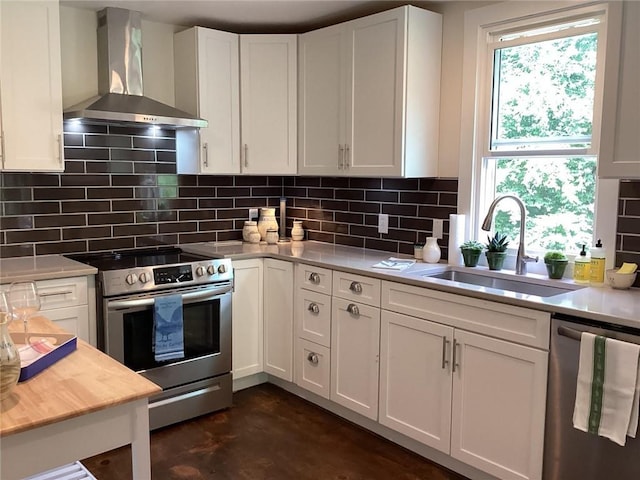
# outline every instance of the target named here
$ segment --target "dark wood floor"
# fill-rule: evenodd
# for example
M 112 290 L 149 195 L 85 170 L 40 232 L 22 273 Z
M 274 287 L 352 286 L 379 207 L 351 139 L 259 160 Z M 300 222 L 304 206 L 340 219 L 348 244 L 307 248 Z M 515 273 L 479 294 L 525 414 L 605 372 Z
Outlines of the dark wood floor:
M 273 385 L 265 384 L 235 393 L 233 408 L 151 432 L 152 475 L 154 480 L 358 480 L 465 480 L 465 478 L 440 467 L 396 445 Z M 98 480 L 131 480 L 130 447 L 125 447 L 82 461 Z

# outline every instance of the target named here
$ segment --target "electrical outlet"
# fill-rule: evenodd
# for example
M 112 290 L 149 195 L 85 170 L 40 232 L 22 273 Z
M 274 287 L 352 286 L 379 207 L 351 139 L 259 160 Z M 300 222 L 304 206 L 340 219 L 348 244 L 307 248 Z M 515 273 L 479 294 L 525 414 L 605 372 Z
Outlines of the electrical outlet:
M 378 233 L 387 234 L 388 232 L 388 214 L 379 214 L 378 221 Z
M 252 220 L 259 217 L 258 212 L 258 208 L 250 208 L 249 211 L 249 220 Z
M 432 236 L 436 238 L 441 239 L 443 236 L 443 220 L 441 219 L 434 219 L 433 222 Z

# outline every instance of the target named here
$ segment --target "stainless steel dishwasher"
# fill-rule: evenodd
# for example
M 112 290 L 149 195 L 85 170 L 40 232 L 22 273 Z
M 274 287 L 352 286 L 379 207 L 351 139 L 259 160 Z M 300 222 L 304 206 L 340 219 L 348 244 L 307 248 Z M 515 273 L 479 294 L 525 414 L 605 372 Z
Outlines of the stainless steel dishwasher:
M 624 341 L 640 344 L 640 329 L 629 328 L 595 322 L 563 315 L 554 315 L 552 322 L 547 401 L 543 480 L 640 480 L 640 438 L 627 438 L 626 445 L 622 447 L 607 439 L 574 429 L 572 421 L 576 390 L 581 333 L 585 331 Z

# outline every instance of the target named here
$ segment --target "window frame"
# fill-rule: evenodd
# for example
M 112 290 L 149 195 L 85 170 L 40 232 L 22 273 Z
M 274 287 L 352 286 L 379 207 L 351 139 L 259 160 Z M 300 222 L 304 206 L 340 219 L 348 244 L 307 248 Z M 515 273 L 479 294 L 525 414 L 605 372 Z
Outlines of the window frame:
M 600 148 L 600 136 L 602 112 L 602 103 L 607 46 L 611 32 L 621 25 L 612 25 L 620 17 L 616 10 L 621 7 L 614 2 L 600 2 L 584 5 L 577 5 L 573 2 L 503 2 L 499 4 L 470 10 L 465 13 L 464 30 L 463 71 L 461 117 L 458 211 L 467 217 L 465 237 L 482 241 L 482 238 L 476 238 L 488 206 L 482 191 L 483 181 L 483 157 L 507 157 L 510 153 L 505 151 L 495 152 L 490 151 L 491 120 L 491 87 L 494 49 L 490 47 L 497 32 L 523 29 L 543 23 L 555 22 L 601 14 L 603 19 L 598 25 L 598 50 L 591 146 L 586 149 L 547 151 L 543 153 L 566 156 L 581 155 L 598 155 Z M 597 178 L 593 230 L 594 240 L 600 238 L 608 251 L 607 268 L 613 266 L 616 241 L 616 225 L 619 181 Z M 544 273 L 544 266 L 541 261 L 536 264 L 529 264 L 529 272 Z M 515 257 L 516 248 L 509 250 L 509 257 Z M 542 254 L 527 249 L 528 254 Z M 578 253 L 569 251 L 568 255 Z M 541 151 L 534 151 L 537 156 Z

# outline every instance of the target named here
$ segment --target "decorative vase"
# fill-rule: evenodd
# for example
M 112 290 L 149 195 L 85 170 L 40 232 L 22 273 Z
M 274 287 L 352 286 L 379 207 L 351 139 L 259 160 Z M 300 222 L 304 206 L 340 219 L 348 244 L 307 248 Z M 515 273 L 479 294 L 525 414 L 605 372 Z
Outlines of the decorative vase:
M 271 228 L 267 230 L 265 239 L 267 243 L 267 244 L 272 245 L 276 244 L 278 242 L 279 236 L 278 231 L 279 230 Z
M 479 261 L 481 253 L 481 250 L 471 249 L 460 249 L 463 257 L 464 265 L 467 267 L 476 267 Z
M 424 262 L 429 263 L 436 263 L 440 260 L 441 256 L 441 250 L 437 242 L 437 237 L 427 237 L 425 245 L 423 248 L 423 258 Z
M 568 260 L 546 260 L 545 263 L 549 279 L 561 279 L 563 276 L 566 268 L 568 264 Z
M 254 232 L 259 234 L 257 223 L 256 221 L 245 221 L 244 226 L 242 231 L 243 239 L 246 242 L 250 242 L 251 233 Z
M 271 229 L 275 229 L 277 233 L 279 227 L 275 215 L 275 208 L 266 207 L 260 209 L 260 215 L 257 226 L 259 232 L 263 241 L 266 241 L 266 236 L 267 230 Z
M 0 311 L 0 401 L 8 396 L 17 383 L 20 375 L 21 364 L 19 354 L 9 333 L 8 329 L 8 325 L 10 318 L 8 313 Z
M 299 241 L 303 240 L 304 236 L 304 230 L 302 226 L 302 221 L 293 221 L 293 226 L 291 232 L 291 237 L 293 241 Z
M 490 270 L 502 270 L 507 254 L 506 252 L 493 252 L 487 251 L 486 254 L 488 265 Z

